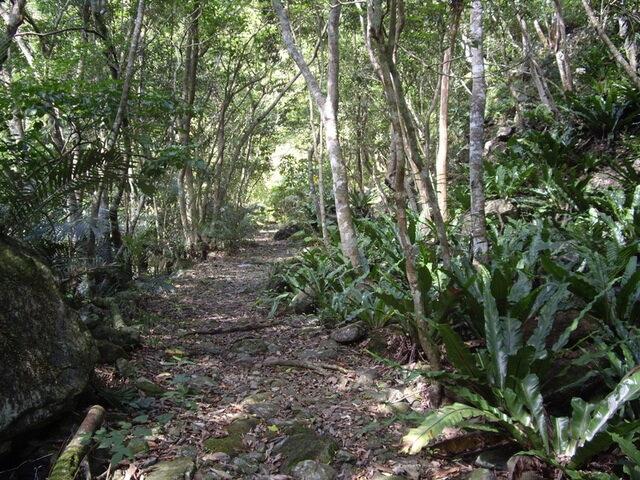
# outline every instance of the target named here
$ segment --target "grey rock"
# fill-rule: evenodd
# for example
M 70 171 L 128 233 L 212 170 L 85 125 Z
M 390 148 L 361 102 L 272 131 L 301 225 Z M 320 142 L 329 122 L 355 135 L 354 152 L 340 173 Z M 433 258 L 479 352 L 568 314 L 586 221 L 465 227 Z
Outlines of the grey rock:
M 496 448 L 494 449 L 486 450 L 480 453 L 474 462 L 477 466 L 489 469 L 504 470 L 508 470 L 508 462 L 514 453 L 513 448 Z
M 300 314 L 306 314 L 313 313 L 317 308 L 315 294 L 309 286 L 305 291 L 301 291 L 295 295 L 291 302 L 291 307 L 295 313 Z
M 506 141 L 514 135 L 515 131 L 515 127 L 513 126 L 501 126 L 496 133 L 496 138 L 501 141 Z
M 238 355 L 252 356 L 267 353 L 269 349 L 267 343 L 261 339 L 255 338 L 245 338 L 234 343 L 231 348 L 232 352 Z
M 129 359 L 129 354 L 121 346 L 104 339 L 96 339 L 96 342 L 99 353 L 99 362 L 107 364 L 112 364 L 116 363 L 120 359 Z
M 276 416 L 280 409 L 280 405 L 275 403 L 267 402 L 259 403 L 246 405 L 245 408 L 246 411 L 260 418 L 266 419 L 270 419 Z
M 526 471 L 521 474 L 519 478 L 521 479 L 519 480 L 545 480 L 545 477 L 536 472 L 530 471 Z
M 130 379 L 135 377 L 137 373 L 136 367 L 129 361 L 124 358 L 119 358 L 116 362 L 116 367 L 119 373 L 122 377 Z
M 249 458 L 245 456 L 241 456 L 234 458 L 232 463 L 235 467 L 237 471 L 243 474 L 253 474 L 257 472 L 259 468 L 258 463 Z
M 146 480 L 187 480 L 193 477 L 196 470 L 195 461 L 191 458 L 183 457 L 167 462 L 163 462 L 156 465 L 152 471 L 145 476 Z
M 340 328 L 331 333 L 331 339 L 340 344 L 345 344 L 354 343 L 361 340 L 365 338 L 367 334 L 367 330 L 364 324 L 358 322 Z
M 306 460 L 297 464 L 293 469 L 291 473 L 295 478 L 306 480 L 335 480 L 337 473 L 331 466 L 312 460 Z
M 98 355 L 97 350 L 88 330 L 75 311 L 68 308 L 59 292 L 52 273 L 22 245 L 0 235 L 0 366 L 0 426 L 0 444 L 26 431 L 45 425 L 62 413 L 73 408 L 77 398 L 86 388 Z
M 156 384 L 149 379 L 144 377 L 139 377 L 135 382 L 135 386 L 140 390 L 148 397 L 161 397 L 168 391 L 163 387 Z
M 482 468 L 478 469 L 472 471 L 466 478 L 468 480 L 496 480 L 496 475 L 489 469 Z
M 332 462 L 338 449 L 338 445 L 334 439 L 328 436 L 320 436 L 315 431 L 305 428 L 299 428 L 296 433 L 290 435 L 273 449 L 274 454 L 281 455 L 282 459 L 281 473 L 286 474 L 290 474 L 295 466 L 299 463 L 306 460 L 313 460 L 321 463 L 328 464 Z
M 335 461 L 338 463 L 349 463 L 356 462 L 358 457 L 354 454 L 348 451 L 342 449 L 337 451 L 335 457 Z

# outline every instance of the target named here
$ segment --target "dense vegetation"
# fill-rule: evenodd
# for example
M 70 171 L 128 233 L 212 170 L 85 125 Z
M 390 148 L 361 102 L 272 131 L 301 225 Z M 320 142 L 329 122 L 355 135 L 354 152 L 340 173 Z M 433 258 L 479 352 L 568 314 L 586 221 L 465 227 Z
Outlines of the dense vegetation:
M 427 360 L 416 373 L 433 379 L 436 408 L 442 391 L 456 401 L 432 410 L 405 438 L 407 450 L 417 452 L 449 426 L 489 430 L 512 440 L 570 478 L 639 478 L 640 308 L 640 83 L 637 63 L 640 23 L 633 0 L 590 3 L 586 0 L 377 2 L 288 2 L 247 1 L 129 2 L 16 0 L 0 7 L 7 28 L 0 40 L 0 72 L 2 76 L 0 147 L 0 230 L 29 242 L 49 261 L 76 302 L 113 292 L 167 271 L 184 257 L 203 257 L 212 248 L 236 249 L 263 222 L 296 223 L 305 248 L 297 261 L 278 270 L 294 291 L 272 297 L 274 312 L 300 290 L 312 293 L 327 324 L 361 320 L 373 328 L 394 327 L 409 340 L 408 358 Z M 597 472 L 589 463 L 595 456 L 616 451 L 611 472 Z M 286 50 L 281 31 L 293 33 Z

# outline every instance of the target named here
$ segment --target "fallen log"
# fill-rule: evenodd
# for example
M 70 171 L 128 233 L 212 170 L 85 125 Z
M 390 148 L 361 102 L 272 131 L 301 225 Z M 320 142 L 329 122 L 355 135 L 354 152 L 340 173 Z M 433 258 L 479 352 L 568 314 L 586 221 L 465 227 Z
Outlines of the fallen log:
M 94 405 L 89 411 L 73 437 L 57 459 L 47 480 L 73 480 L 76 476 L 77 471 L 84 458 L 88 452 L 92 435 L 96 432 L 103 422 L 105 414 L 105 409 L 99 405 Z

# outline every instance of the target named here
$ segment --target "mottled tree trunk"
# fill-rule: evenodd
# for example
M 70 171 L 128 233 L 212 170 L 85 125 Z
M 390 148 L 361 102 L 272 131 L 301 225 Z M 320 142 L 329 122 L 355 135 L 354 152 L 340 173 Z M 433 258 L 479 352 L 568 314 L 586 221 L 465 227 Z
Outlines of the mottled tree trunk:
M 473 0 L 472 4 L 470 28 L 472 79 L 472 90 L 469 143 L 469 158 L 470 176 L 472 236 L 471 241 L 474 260 L 483 264 L 488 261 L 488 241 L 486 225 L 483 173 L 484 115 L 486 100 L 486 89 L 484 67 L 482 21 L 483 9 L 482 0 Z
M 317 81 L 303 57 L 295 45 L 289 20 L 282 4 L 279 0 L 272 0 L 276 12 L 279 18 L 282 30 L 282 38 L 289 54 L 296 63 L 305 79 L 310 92 L 314 98 L 320 112 L 324 128 L 327 151 L 332 173 L 335 205 L 338 226 L 344 256 L 353 265 L 357 267 L 361 266 L 363 262 L 358 248 L 356 232 L 351 214 L 349 202 L 348 177 L 342 156 L 337 119 L 338 97 L 339 50 L 338 45 L 341 10 L 341 4 L 339 0 L 331 0 L 327 34 L 328 40 L 328 60 L 327 95 L 323 94 Z
M 438 198 L 438 203 L 443 220 L 447 221 L 448 215 L 448 203 L 447 199 L 448 179 L 448 115 L 450 86 L 452 62 L 452 54 L 454 50 L 463 4 L 461 0 L 454 0 L 451 4 L 452 9 L 449 42 L 443 56 L 440 84 L 440 101 L 439 114 L 438 147 L 436 159 L 436 187 Z

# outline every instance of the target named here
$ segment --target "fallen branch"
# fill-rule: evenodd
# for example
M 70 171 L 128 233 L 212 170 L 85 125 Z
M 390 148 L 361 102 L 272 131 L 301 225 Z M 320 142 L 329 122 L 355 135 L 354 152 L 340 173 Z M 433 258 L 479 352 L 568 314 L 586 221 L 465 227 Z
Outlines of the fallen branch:
M 50 480 L 72 480 L 76 477 L 76 473 L 83 459 L 86 455 L 89 449 L 91 435 L 96 432 L 101 425 L 104 419 L 105 411 L 103 407 L 99 405 L 95 405 L 89 411 L 73 437 L 56 461 L 48 478 Z
M 267 328 L 281 324 L 281 322 L 266 322 L 262 323 L 247 323 L 221 327 L 204 330 L 195 330 L 183 333 L 180 336 L 182 337 L 201 334 L 202 335 L 213 335 L 231 333 L 253 331 Z
M 353 374 L 351 370 L 335 365 L 322 362 L 311 362 L 299 360 L 290 360 L 271 357 L 264 360 L 263 365 L 270 366 L 280 366 L 302 368 L 313 370 L 319 373 L 326 375 L 328 374 L 327 370 L 333 371 L 337 371 L 344 374 Z

